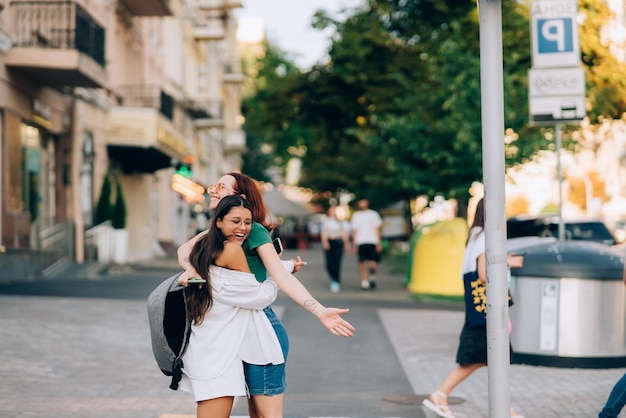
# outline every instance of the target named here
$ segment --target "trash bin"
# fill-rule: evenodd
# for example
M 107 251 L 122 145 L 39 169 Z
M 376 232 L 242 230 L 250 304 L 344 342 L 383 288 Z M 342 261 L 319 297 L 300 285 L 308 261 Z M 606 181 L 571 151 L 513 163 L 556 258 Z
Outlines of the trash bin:
M 517 254 L 525 253 L 524 266 L 518 269 L 512 269 L 510 287 L 514 302 L 510 310 L 512 324 L 511 343 L 513 350 L 512 362 L 517 363 L 558 367 L 609 368 L 626 366 L 626 291 L 622 278 L 624 260 L 622 252 L 606 245 L 591 242 L 571 241 L 554 241 L 540 243 L 534 242 L 514 249 Z

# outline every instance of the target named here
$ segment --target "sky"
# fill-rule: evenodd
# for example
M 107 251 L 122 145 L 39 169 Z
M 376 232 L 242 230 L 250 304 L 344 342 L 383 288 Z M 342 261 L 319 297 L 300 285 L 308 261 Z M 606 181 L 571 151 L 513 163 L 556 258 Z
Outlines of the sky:
M 237 10 L 236 14 L 241 25 L 249 25 L 255 22 L 249 18 L 259 18 L 264 23 L 266 36 L 271 42 L 287 53 L 300 68 L 306 70 L 324 58 L 329 45 L 329 33 L 315 30 L 311 28 L 312 18 L 316 10 L 323 9 L 333 14 L 344 8 L 351 8 L 361 4 L 363 0 L 244 0 L 242 9 Z

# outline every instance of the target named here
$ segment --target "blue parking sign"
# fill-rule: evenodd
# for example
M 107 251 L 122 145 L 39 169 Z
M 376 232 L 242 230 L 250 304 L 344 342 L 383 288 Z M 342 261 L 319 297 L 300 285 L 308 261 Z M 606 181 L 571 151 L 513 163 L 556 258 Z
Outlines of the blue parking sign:
M 537 19 L 538 31 L 538 43 L 539 53 L 554 53 L 573 52 L 573 43 L 572 18 L 565 18 L 563 19 Z
M 547 68 L 574 67 L 580 65 L 580 48 L 578 38 L 578 26 L 576 21 L 577 13 L 577 0 L 532 0 L 531 5 L 531 36 L 533 68 Z

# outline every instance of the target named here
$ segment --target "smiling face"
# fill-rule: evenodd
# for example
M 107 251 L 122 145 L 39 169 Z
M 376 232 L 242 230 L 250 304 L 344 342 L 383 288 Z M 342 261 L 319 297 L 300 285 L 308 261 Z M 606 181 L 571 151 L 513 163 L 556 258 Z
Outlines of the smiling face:
M 237 194 L 236 190 L 236 179 L 232 176 L 228 175 L 224 175 L 219 179 L 215 185 L 210 186 L 208 191 L 210 195 L 209 210 L 215 210 L 221 199 L 226 196 Z
M 234 242 L 241 245 L 249 235 L 252 223 L 252 212 L 248 209 L 242 206 L 234 206 L 223 218 L 216 220 L 216 225 L 221 231 L 224 237 L 230 242 Z

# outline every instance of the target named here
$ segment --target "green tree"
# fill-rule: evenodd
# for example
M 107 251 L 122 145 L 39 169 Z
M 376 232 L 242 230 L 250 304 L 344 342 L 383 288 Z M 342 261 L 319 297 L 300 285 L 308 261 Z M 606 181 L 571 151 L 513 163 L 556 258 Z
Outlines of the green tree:
M 265 59 L 261 60 L 256 94 L 247 102 L 246 129 L 253 140 L 272 146 L 273 164 L 284 165 L 291 156 L 301 157 L 304 164 L 301 185 L 320 191 L 336 192 L 341 189 L 369 198 L 375 208 L 384 206 L 393 201 L 425 194 L 432 196 L 439 194 L 463 200 L 472 181 L 482 179 L 482 151 L 479 24 L 476 3 L 471 0 L 369 0 L 363 7 L 350 11 L 345 20 L 333 19 L 320 10 L 315 16 L 314 27 L 333 32 L 328 62 L 301 74 L 278 50 L 270 48 Z M 525 162 L 533 158 L 539 150 L 554 149 L 555 144 L 547 139 L 553 127 L 533 127 L 528 124 L 528 72 L 530 65 L 529 6 L 515 0 L 502 0 L 503 40 L 505 155 L 508 166 Z M 581 25 L 581 44 L 582 60 L 587 72 L 589 115 L 592 122 L 608 118 L 621 118 L 626 108 L 625 67 L 615 57 L 598 29 L 606 24 L 610 15 L 603 0 L 578 0 L 584 21 Z M 578 127 L 572 126 L 564 133 L 564 144 L 571 148 L 576 145 L 572 132 Z
M 582 22 L 580 26 L 580 44 L 582 56 L 581 60 L 586 70 L 587 97 L 589 102 L 588 115 L 592 125 L 606 118 L 611 119 L 619 119 L 623 117 L 626 111 L 626 63 L 619 61 L 614 52 L 619 49 L 623 49 L 623 45 L 612 45 L 610 40 L 601 28 L 606 28 L 610 20 L 615 17 L 609 8 L 605 0 L 578 0 L 579 10 Z
M 302 142 L 302 136 L 307 134 L 302 126 L 298 125 L 296 118 L 297 108 L 297 95 L 292 87 L 301 73 L 285 53 L 267 42 L 265 56 L 255 61 L 251 70 L 256 75 L 252 87 L 252 94 L 244 99 L 242 106 L 245 123 L 243 127 L 247 135 L 247 151 L 243 157 L 243 171 L 257 180 L 269 180 L 266 170 L 271 166 L 276 166 L 284 168 L 290 157 L 294 155 L 296 149 Z

